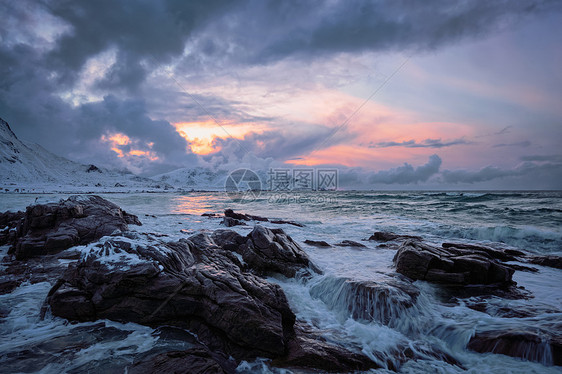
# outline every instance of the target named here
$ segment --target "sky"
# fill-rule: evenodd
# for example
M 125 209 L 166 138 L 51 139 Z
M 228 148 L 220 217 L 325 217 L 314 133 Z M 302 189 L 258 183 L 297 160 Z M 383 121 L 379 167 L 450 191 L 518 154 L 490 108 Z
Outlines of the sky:
M 0 1 L 0 117 L 7 121 L 19 138 L 34 142 L 57 154 L 79 162 L 127 170 L 148 177 L 180 168 L 200 167 L 217 170 L 319 167 L 339 168 L 340 185 L 371 189 L 562 189 L 562 1 L 514 1 L 388 1 L 364 0 L 291 1 L 231 0 L 182 1 L 178 0 L 96 1 Z

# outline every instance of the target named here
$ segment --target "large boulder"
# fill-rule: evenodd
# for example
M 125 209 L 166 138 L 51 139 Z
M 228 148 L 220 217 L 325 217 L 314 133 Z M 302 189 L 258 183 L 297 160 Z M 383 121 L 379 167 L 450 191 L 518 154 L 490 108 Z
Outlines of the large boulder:
M 236 249 L 246 263 L 255 271 L 260 274 L 278 273 L 288 277 L 293 277 L 298 273 L 306 276 L 315 273 L 322 273 L 310 260 L 302 248 L 288 235 L 281 229 L 270 229 L 260 225 L 256 225 L 250 234 L 246 237 L 246 241 Z
M 56 253 L 76 245 L 85 245 L 117 230 L 126 230 L 129 224 L 142 225 L 137 217 L 127 213 L 116 205 L 98 196 L 92 195 L 74 195 L 57 203 L 41 204 L 28 206 L 25 213 L 13 214 L 10 221 L 5 223 L 9 229 L 8 234 L 0 235 L 5 242 L 9 242 L 11 246 L 9 253 L 15 255 L 16 259 L 21 260 L 42 255 Z M 6 221 L 10 218 L 8 213 L 4 213 L 1 218 Z
M 274 358 L 277 365 L 288 367 L 302 367 L 342 372 L 365 370 L 377 366 L 367 356 L 331 344 L 315 335 L 307 335 L 295 330 L 295 317 L 280 286 L 270 283 L 253 273 L 245 271 L 248 267 L 239 261 L 240 255 L 226 248 L 237 246 L 249 239 L 228 230 L 219 230 L 211 236 L 202 233 L 176 242 L 165 243 L 151 235 L 128 232 L 102 238 L 99 242 L 86 247 L 82 258 L 75 266 L 71 266 L 49 293 L 47 300 L 53 314 L 73 321 L 87 321 L 106 319 L 122 322 L 134 322 L 151 326 L 175 326 L 195 333 L 199 342 L 205 345 L 205 350 L 189 350 L 185 352 L 170 352 L 142 360 L 131 367 L 132 372 L 161 372 L 170 370 L 180 372 L 233 372 L 224 357 L 233 357 L 237 363 L 244 359 L 260 357 Z M 218 247 L 216 239 L 225 248 Z
M 203 234 L 171 243 L 165 243 L 141 237 L 137 234 L 129 233 L 124 236 L 106 237 L 96 244 L 90 246 L 87 255 L 75 266 L 70 268 L 58 284 L 54 286 L 49 295 L 48 302 L 54 315 L 74 321 L 90 321 L 98 319 L 108 319 L 123 322 L 134 322 L 151 326 L 164 325 L 177 326 L 194 332 L 210 349 L 224 352 L 237 358 L 272 357 L 284 356 L 287 352 L 287 343 L 292 336 L 295 318 L 280 287 L 252 274 L 240 270 L 241 265 L 233 254 L 218 247 L 207 235 Z
M 454 247 L 440 248 L 416 241 L 406 241 L 400 246 L 393 260 L 396 267 L 396 271 L 413 279 L 440 283 L 464 285 L 469 284 L 488 284 L 509 285 L 513 284 L 512 279 L 513 269 L 500 263 L 489 255 L 483 255 L 481 251 L 464 248 L 459 249 Z

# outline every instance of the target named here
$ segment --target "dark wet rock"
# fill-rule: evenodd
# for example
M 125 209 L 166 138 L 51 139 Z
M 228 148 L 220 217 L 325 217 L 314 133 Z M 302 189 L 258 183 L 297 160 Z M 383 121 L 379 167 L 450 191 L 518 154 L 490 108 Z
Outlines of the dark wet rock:
M 308 240 L 308 239 L 304 241 L 305 244 L 317 247 L 331 247 L 331 245 L 325 241 Z
M 214 231 L 211 235 L 211 237 L 216 244 L 225 250 L 237 252 L 238 251 L 238 247 L 246 242 L 247 238 L 232 230 L 224 229 L 220 229 Z
M 390 232 L 376 232 L 367 240 L 371 240 L 383 242 L 398 240 L 422 240 L 422 238 L 418 236 L 404 235 L 400 235 Z
M 246 226 L 248 225 L 244 222 L 238 219 L 233 218 L 225 216 L 223 219 L 222 223 L 225 227 L 242 226 Z
M 562 366 L 562 335 L 551 332 L 543 331 L 525 331 L 514 329 L 502 331 L 491 331 L 477 332 L 470 340 L 467 346 L 468 349 L 481 353 L 489 352 L 522 358 L 527 360 L 541 363 L 549 366 L 553 365 Z
M 98 343 L 107 343 L 124 340 L 131 332 L 108 326 L 103 322 L 90 325 L 74 327 L 68 333 L 62 332 L 62 334 L 48 339 L 39 340 L 35 339 L 31 340 L 26 344 L 24 349 L 15 350 L 10 352 L 2 352 L 2 373 L 37 373 L 39 368 L 44 368 L 46 364 L 54 364 L 63 365 L 76 358 L 76 354 L 89 348 Z M 96 373 L 122 373 L 126 364 L 123 359 L 116 357 L 101 362 L 93 360 L 69 371 L 69 373 L 85 372 Z
M 289 354 L 285 357 L 272 361 L 275 366 L 291 368 L 311 368 L 325 372 L 337 372 L 341 373 L 348 372 L 364 371 L 381 367 L 366 356 L 362 354 L 351 351 L 345 348 L 328 343 L 321 337 L 300 323 L 295 326 L 296 337 L 289 342 Z
M 252 220 L 259 221 L 268 221 L 268 219 L 267 218 L 258 216 L 234 212 L 232 209 L 226 209 L 224 213 L 224 217 L 229 217 L 234 219 L 248 221 Z
M 197 334 L 198 338 L 212 350 L 224 352 L 237 358 L 278 357 L 287 353 L 289 339 L 293 336 L 294 315 L 290 309 L 282 289 L 252 274 L 241 271 L 239 262 L 233 254 L 220 248 L 204 233 L 177 242 L 165 243 L 154 240 L 147 244 L 145 239 L 139 243 L 131 232 L 126 237 L 116 237 L 106 238 L 92 247 L 89 254 L 75 266 L 70 267 L 63 277 L 51 290 L 48 297 L 48 302 L 54 315 L 74 321 L 90 321 L 100 319 L 108 319 L 123 322 L 134 322 L 151 326 L 167 325 L 185 328 Z
M 533 264 L 561 269 L 562 269 L 562 257 L 551 255 L 547 255 L 549 256 L 529 256 L 528 261 L 529 262 Z
M 292 248 L 294 242 L 280 230 L 271 230 L 260 227 L 251 235 L 244 237 L 230 230 L 218 230 L 211 236 L 202 233 L 177 242 L 165 243 L 149 236 L 130 232 L 105 238 L 89 247 L 89 252 L 76 266 L 70 266 L 64 276 L 51 290 L 47 299 L 53 315 L 76 321 L 107 319 L 123 322 L 134 322 L 152 326 L 175 326 L 192 331 L 207 348 L 162 354 L 152 356 L 133 365 L 130 372 L 200 372 L 233 372 L 232 363 L 223 357 L 233 356 L 237 361 L 262 357 L 274 358 L 281 366 L 337 371 L 365 370 L 377 366 L 369 358 L 341 347 L 335 346 L 314 335 L 307 335 L 295 330 L 295 317 L 281 288 L 251 273 L 241 270 L 242 266 L 234 253 L 227 249 L 248 244 L 271 252 L 276 248 L 282 251 Z M 299 257 L 297 250 L 289 260 L 298 258 L 306 264 L 305 258 Z M 296 261 L 286 267 L 296 269 Z M 275 260 L 281 261 L 284 253 Z
M 368 248 L 363 244 L 355 241 L 349 240 L 343 240 L 339 243 L 336 243 L 335 246 L 345 247 L 349 247 Z
M 355 319 L 371 322 L 376 321 L 392 327 L 396 326 L 417 311 L 412 309 L 419 295 L 419 290 L 409 282 L 403 282 L 396 279 L 390 279 L 384 282 L 360 281 L 347 278 L 326 277 L 310 288 L 311 297 L 322 300 L 330 309 L 337 311 Z
M 68 267 L 68 263 L 76 261 L 80 256 L 78 252 L 73 249 L 69 249 L 57 254 L 50 254 L 24 260 L 17 260 L 10 256 L 6 257 L 2 264 L 4 268 L 0 274 L 0 294 L 10 293 L 23 283 L 28 282 L 32 284 L 43 282 L 47 282 L 54 284 L 64 273 Z
M 455 247 L 445 248 L 439 248 L 415 241 L 407 241 L 400 246 L 393 260 L 396 267 L 396 271 L 413 279 L 425 280 L 438 283 L 466 285 L 464 284 L 494 284 L 506 286 L 513 284 L 512 277 L 514 270 L 501 264 L 489 256 L 482 255 L 483 252 L 476 250 L 472 252 L 468 249 L 459 249 Z
M 221 217 L 221 215 L 216 213 L 204 213 L 200 216 L 212 218 L 218 217 Z
M 513 269 L 517 271 L 533 272 L 537 272 L 540 271 L 536 268 L 517 264 L 505 264 L 505 266 L 506 266 Z
M 238 247 L 237 251 L 252 270 L 260 274 L 278 273 L 288 277 L 294 277 L 298 272 L 305 276 L 313 273 L 322 273 L 310 260 L 306 254 L 296 242 L 281 229 L 269 229 L 260 225 L 256 225 L 250 234 L 248 234 L 246 242 Z
M 465 250 L 472 254 L 476 254 L 487 257 L 495 259 L 502 261 L 513 261 L 517 259 L 514 256 L 508 253 L 504 250 L 497 249 L 482 245 L 478 245 L 463 243 L 443 243 L 441 247 L 453 250 L 453 249 L 460 250 Z
M 21 260 L 42 255 L 56 253 L 76 245 L 85 245 L 117 230 L 126 230 L 129 224 L 141 225 L 137 217 L 127 213 L 114 204 L 98 196 L 93 195 L 83 196 L 75 195 L 56 203 L 28 206 L 22 218 L 17 213 L 14 217 L 16 221 L 16 234 L 10 242 L 11 246 L 9 253 L 15 255 L 16 259 Z
M 25 212 L 9 212 L 0 213 L 0 245 L 13 244 L 17 238 L 18 234 L 18 227 L 21 227 L 22 222 L 25 216 Z
M 197 347 L 182 351 L 173 351 L 150 356 L 134 363 L 128 370 L 128 374 L 154 374 L 158 373 L 195 374 L 218 374 L 235 373 L 235 368 L 224 359 L 217 359 L 217 355 L 210 352 L 206 348 Z
M 511 249 L 505 249 L 502 251 L 508 255 L 517 257 L 521 256 L 525 256 L 527 254 L 524 252 L 519 250 Z
M 302 224 L 294 221 L 278 220 L 270 220 L 271 223 L 276 224 L 286 224 L 295 226 L 300 227 L 306 227 Z
M 275 224 L 287 224 L 299 227 L 304 227 L 304 225 L 294 221 L 280 220 L 271 220 L 265 217 L 258 216 L 247 214 L 234 212 L 232 209 L 226 209 L 224 213 L 225 221 L 228 218 L 240 221 L 249 221 L 253 220 L 254 221 L 269 222 Z M 231 226 L 226 226 L 229 227 Z

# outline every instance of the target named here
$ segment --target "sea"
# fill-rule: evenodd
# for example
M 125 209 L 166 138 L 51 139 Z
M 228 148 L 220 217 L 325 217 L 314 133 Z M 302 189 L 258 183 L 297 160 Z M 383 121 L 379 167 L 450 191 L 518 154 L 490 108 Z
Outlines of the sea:
M 311 326 L 328 341 L 365 354 L 382 366 L 371 373 L 562 373 L 562 367 L 552 366 L 553 354 L 546 343 L 529 352 L 525 359 L 492 353 L 475 353 L 466 348 L 470 338 L 478 331 L 506 330 L 539 332 L 555 328 L 562 332 L 562 270 L 536 265 L 538 273 L 516 271 L 513 278 L 529 297 L 518 300 L 510 300 L 495 296 L 485 297 L 444 298 L 439 286 L 422 281 L 413 282 L 421 292 L 414 305 L 406 310 L 388 299 L 368 298 L 355 300 L 345 287 L 347 281 L 371 281 L 382 285 L 396 278 L 392 261 L 396 250 L 367 239 L 376 231 L 389 231 L 399 234 L 422 236 L 426 242 L 440 246 L 444 242 L 483 244 L 497 248 L 518 249 L 537 254 L 562 256 L 562 191 L 480 191 L 476 192 L 404 191 L 381 192 L 373 191 L 267 192 L 241 200 L 222 192 L 150 193 L 109 193 L 100 195 L 139 217 L 143 225 L 131 230 L 164 234 L 169 241 L 222 228 L 221 218 L 202 216 L 205 212 L 222 214 L 227 207 L 237 212 L 299 222 L 303 227 L 286 224 L 278 225 L 267 222 L 249 222 L 249 226 L 237 226 L 232 229 L 246 236 L 255 224 L 283 228 L 325 273 L 308 279 L 267 278 L 282 287 L 298 320 Z M 0 310 L 4 317 L 0 322 L 0 372 L 11 373 L 123 373 L 133 361 L 149 353 L 189 348 L 197 338 L 187 332 L 152 328 L 131 323 L 125 324 L 109 321 L 73 324 L 49 314 L 42 320 L 39 313 L 52 284 L 44 282 L 33 284 L 23 284 L 12 293 L 0 296 Z M 21 210 L 31 204 L 58 201 L 68 194 L 1 194 L 0 211 Z M 265 358 L 242 363 L 236 369 L 241 373 L 290 373 L 294 371 L 271 367 Z M 364 248 L 335 246 L 320 248 L 304 244 L 304 240 L 323 240 L 333 245 L 347 239 L 365 244 Z M 423 353 L 431 350 L 445 352 L 460 362 L 460 366 Z M 469 306 L 483 303 L 491 310 L 512 310 L 513 314 L 485 313 Z M 398 353 L 406 347 L 418 354 L 416 359 L 400 359 Z M 358 314 L 350 299 L 360 308 L 372 311 L 370 319 Z M 0 255 L 4 256 L 7 249 L 5 245 Z

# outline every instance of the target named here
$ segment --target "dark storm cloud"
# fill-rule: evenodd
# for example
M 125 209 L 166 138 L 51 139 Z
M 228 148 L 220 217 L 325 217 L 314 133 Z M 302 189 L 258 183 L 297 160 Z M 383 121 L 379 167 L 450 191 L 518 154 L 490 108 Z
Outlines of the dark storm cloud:
M 204 2 L 192 1 L 153 1 L 149 0 L 125 1 L 102 0 L 98 1 L 46 1 L 46 7 L 64 23 L 71 25 L 72 31 L 66 34 L 58 41 L 57 45 L 46 57 L 46 61 L 52 69 L 60 73 L 60 82 L 72 83 L 81 69 L 89 58 L 114 47 L 117 51 L 117 60 L 111 67 L 108 74 L 100 83 L 100 87 L 122 87 L 134 89 L 144 80 L 147 73 L 160 63 L 166 63 L 183 52 L 186 40 L 192 35 L 193 31 L 207 22 L 210 17 L 217 18 L 234 3 L 224 0 L 208 0 Z
M 420 142 L 413 140 L 398 142 L 385 142 L 373 143 L 369 145 L 369 148 L 382 148 L 395 147 L 418 148 L 440 148 L 452 146 L 457 145 L 465 145 L 473 143 L 462 138 L 448 141 L 443 141 L 440 139 L 426 139 Z
M 109 166 L 127 167 L 107 145 L 99 144 L 102 136 L 114 133 L 125 133 L 147 151 L 148 143 L 154 143 L 152 148 L 158 157 L 160 165 L 177 165 L 181 163 L 194 162 L 194 156 L 186 153 L 187 144 L 167 121 L 154 121 L 148 116 L 144 101 L 140 99 L 119 99 L 112 95 L 105 96 L 103 100 L 84 104 L 75 107 L 55 95 L 58 86 L 56 80 L 50 78 L 50 71 L 41 64 L 41 54 L 29 46 L 20 44 L 10 49 L 0 46 L 0 113 L 12 126 L 17 135 L 23 139 L 30 139 L 40 143 L 51 151 L 78 161 L 87 162 L 100 162 Z M 145 161 L 139 158 L 135 161 L 140 164 Z M 145 163 L 142 169 L 149 165 Z
M 369 182 L 374 185 L 381 184 L 413 184 L 426 181 L 431 177 L 437 174 L 441 165 L 442 161 L 439 156 L 434 154 L 429 159 L 427 163 L 421 166 L 414 168 L 411 164 L 406 163 L 402 166 L 393 169 L 381 171 L 375 173 L 369 177 Z
M 252 119 L 226 100 L 194 95 L 208 109 L 200 110 L 191 97 L 180 89 L 159 100 L 168 104 L 158 109 L 147 106 L 159 87 L 146 87 L 147 77 L 165 64 L 179 62 L 175 70 L 195 77 L 201 72 L 218 75 L 224 70 L 235 70 L 238 64 L 262 64 L 294 56 L 303 59 L 325 58 L 327 54 L 347 52 L 430 49 L 464 38 L 482 35 L 519 16 L 558 7 L 555 2 L 474 1 L 453 3 L 448 1 L 417 2 L 395 1 L 233 1 L 223 0 L 189 1 L 172 0 L 162 1 L 141 0 L 135 1 L 22 1 L 0 3 L 3 20 L 0 26 L 0 115 L 11 123 L 19 136 L 38 142 L 50 150 L 68 157 L 120 161 L 98 140 L 108 132 L 122 132 L 136 140 L 135 145 L 154 143 L 153 148 L 162 164 L 181 166 L 193 161 L 193 156 L 185 153 L 186 143 L 163 118 L 180 118 L 183 109 L 198 121 L 209 111 L 218 116 Z M 276 131 L 250 135 L 241 141 L 245 148 L 264 156 L 291 157 L 311 151 L 328 132 L 314 128 L 310 133 L 295 137 L 287 132 Z M 90 93 L 99 101 L 75 105 L 62 97 L 78 85 L 87 63 L 104 52 L 114 52 L 114 63 L 94 78 Z M 424 170 L 406 165 L 391 173 L 381 174 L 379 178 L 391 180 L 399 175 L 412 175 L 422 181 Z M 440 142 L 420 144 L 439 149 Z M 237 143 L 231 139 L 224 149 Z
M 306 56 L 316 56 L 327 53 L 412 49 L 417 50 L 432 49 L 468 37 L 480 36 L 485 33 L 497 30 L 502 24 L 506 24 L 520 16 L 561 7 L 554 1 L 515 2 L 511 1 L 471 1 L 455 2 L 444 0 L 422 1 L 393 1 L 349 0 L 351 1 L 252 2 L 257 17 L 245 25 L 245 32 L 233 33 L 234 37 L 243 36 L 242 45 L 249 40 L 260 43 L 261 50 L 246 50 L 247 54 L 263 61 L 269 61 L 293 55 Z M 267 30 L 264 25 L 270 26 Z
M 476 171 L 462 170 L 444 170 L 441 174 L 444 182 L 455 184 L 463 183 L 470 184 L 506 178 L 523 178 L 527 181 L 532 180 L 536 182 L 534 186 L 542 186 L 545 188 L 562 188 L 562 162 L 547 162 L 543 163 L 533 162 L 524 162 L 514 168 L 510 169 L 488 166 Z M 511 187 L 517 188 L 516 184 Z

